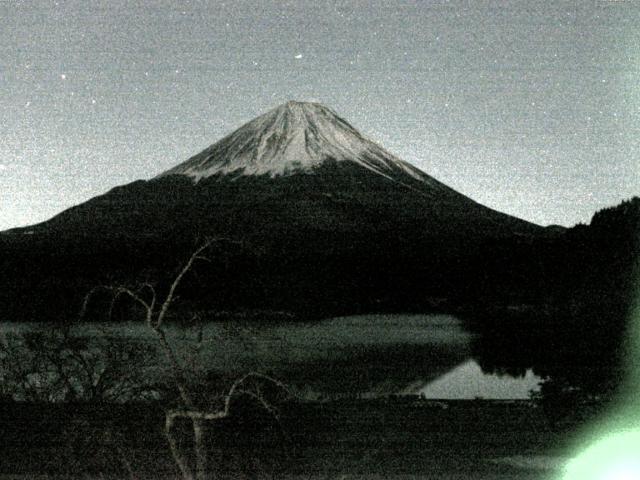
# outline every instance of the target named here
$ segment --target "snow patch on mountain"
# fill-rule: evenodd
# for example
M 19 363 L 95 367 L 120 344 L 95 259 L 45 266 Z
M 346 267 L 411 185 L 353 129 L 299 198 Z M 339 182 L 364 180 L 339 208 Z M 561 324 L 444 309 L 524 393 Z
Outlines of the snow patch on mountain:
M 196 180 L 219 174 L 267 175 L 272 177 L 310 171 L 328 161 L 347 161 L 354 162 L 367 169 L 388 178 L 394 178 L 400 171 L 418 180 L 427 181 L 431 178 L 411 165 L 399 159 L 363 136 L 353 127 L 328 108 L 316 103 L 290 101 L 256 118 L 185 162 L 161 174 L 160 176 L 179 174 L 190 176 Z

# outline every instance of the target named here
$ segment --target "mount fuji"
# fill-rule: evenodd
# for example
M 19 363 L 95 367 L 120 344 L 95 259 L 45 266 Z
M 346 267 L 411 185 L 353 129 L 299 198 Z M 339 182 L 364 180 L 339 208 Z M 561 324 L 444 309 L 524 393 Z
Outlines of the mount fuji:
M 292 234 L 302 226 L 312 229 L 362 230 L 399 229 L 410 225 L 431 237 L 439 237 L 443 234 L 459 236 L 474 230 L 478 235 L 487 236 L 536 233 L 540 227 L 482 206 L 393 155 L 363 135 L 328 108 L 316 103 L 290 101 L 258 117 L 186 161 L 147 181 L 139 181 L 123 186 L 63 212 L 47 222 L 16 231 L 70 233 L 74 235 L 143 236 L 180 231 L 184 234 L 213 234 L 233 232 L 245 237 L 253 235 L 257 226 L 263 236 L 276 227 L 292 222 Z
M 73 279 L 74 284 L 90 285 L 114 276 L 131 277 L 149 269 L 163 271 L 184 256 L 198 238 L 209 236 L 241 240 L 249 252 L 237 253 L 214 273 L 202 275 L 202 288 L 193 294 L 209 299 L 216 308 L 243 309 L 265 308 L 299 312 L 317 308 L 319 312 L 344 313 L 382 309 L 410 309 L 430 299 L 465 295 L 470 285 L 481 280 L 475 266 L 493 256 L 498 263 L 503 261 L 500 247 L 487 254 L 487 245 L 516 241 L 521 244 L 546 234 L 544 228 L 480 205 L 395 156 L 367 138 L 330 109 L 320 104 L 290 101 L 258 117 L 191 158 L 153 178 L 124 185 L 63 212 L 44 223 L 4 232 L 0 239 L 14 258 L 6 261 L 9 270 L 20 276 L 35 265 L 46 268 L 42 276 L 33 272 L 11 285 L 16 299 L 23 285 L 25 292 L 46 278 L 49 285 Z

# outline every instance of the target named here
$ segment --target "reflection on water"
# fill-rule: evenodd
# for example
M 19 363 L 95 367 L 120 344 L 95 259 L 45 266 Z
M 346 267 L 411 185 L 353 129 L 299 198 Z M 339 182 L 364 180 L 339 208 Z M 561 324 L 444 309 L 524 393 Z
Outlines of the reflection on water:
M 226 375 L 240 375 L 249 371 L 267 372 L 280 378 L 303 394 L 311 397 L 357 395 L 421 394 L 429 398 L 463 399 L 476 397 L 502 399 L 527 398 L 529 391 L 536 388 L 539 379 L 529 371 L 521 378 L 484 373 L 471 357 L 473 335 L 464 329 L 460 320 L 448 315 L 367 315 L 338 318 L 318 322 L 271 325 L 210 323 L 202 326 L 202 331 L 191 328 L 171 328 L 169 338 L 184 364 Z M 143 323 L 105 325 L 85 324 L 77 327 L 79 335 L 127 338 L 145 342 L 155 342 L 153 335 Z M 1 330 L 5 332 L 18 327 L 5 325 Z M 23 325 L 19 330 L 43 328 Z M 163 357 L 158 356 L 157 363 L 162 365 Z
M 530 393 L 539 391 L 541 379 L 533 373 L 531 369 L 527 370 L 523 377 L 513 377 L 508 375 L 488 374 L 483 372 L 477 362 L 473 360 L 468 360 L 446 374 L 427 384 L 408 391 L 407 393 L 417 393 L 426 398 L 433 399 L 472 399 L 476 398 L 495 399 L 526 399 L 530 397 Z

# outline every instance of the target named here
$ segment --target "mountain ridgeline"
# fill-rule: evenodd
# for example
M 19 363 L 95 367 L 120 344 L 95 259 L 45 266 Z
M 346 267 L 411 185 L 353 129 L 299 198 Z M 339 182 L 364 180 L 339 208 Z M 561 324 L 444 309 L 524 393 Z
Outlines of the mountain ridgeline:
M 67 210 L 44 223 L 0 233 L 0 251 L 3 273 L 0 283 L 0 308 L 4 320 L 63 321 L 76 317 L 85 294 L 95 285 L 152 281 L 164 288 L 195 246 L 205 238 L 219 239 L 207 254 L 212 261 L 199 263 L 180 291 L 183 307 L 208 312 L 258 312 L 267 316 L 276 313 L 305 318 L 366 312 L 453 310 L 481 306 L 556 305 L 565 301 L 575 283 L 564 259 L 566 254 L 577 267 L 585 264 L 579 254 L 593 255 L 592 235 L 601 219 L 614 215 L 607 211 L 594 218 L 593 226 L 574 229 L 544 228 L 482 206 L 384 150 L 326 107 L 314 103 L 289 102 L 257 118 L 185 162 L 149 180 L 124 185 Z M 616 259 L 619 254 L 615 246 L 608 249 Z M 638 212 L 636 199 L 629 211 Z M 636 243 L 626 246 L 637 253 Z

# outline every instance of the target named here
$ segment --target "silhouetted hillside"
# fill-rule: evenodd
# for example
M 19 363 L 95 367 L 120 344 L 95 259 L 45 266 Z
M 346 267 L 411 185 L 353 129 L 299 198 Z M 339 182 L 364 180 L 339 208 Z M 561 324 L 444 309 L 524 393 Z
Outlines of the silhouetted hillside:
M 205 310 L 285 312 L 307 318 L 368 312 L 425 310 L 477 303 L 487 278 L 491 278 L 491 296 L 508 303 L 530 301 L 528 292 L 511 288 L 512 277 L 522 275 L 520 267 L 536 239 L 560 234 L 478 204 L 373 143 L 327 108 L 317 104 L 289 102 L 253 120 L 185 162 L 152 179 L 121 186 L 59 214 L 44 223 L 0 234 L 0 259 L 3 269 L 0 298 L 3 315 L 9 320 L 65 321 L 75 316 L 86 293 L 95 285 L 152 281 L 164 285 L 204 237 L 226 239 L 209 253 L 213 263 L 199 265 L 181 292 L 184 308 Z

